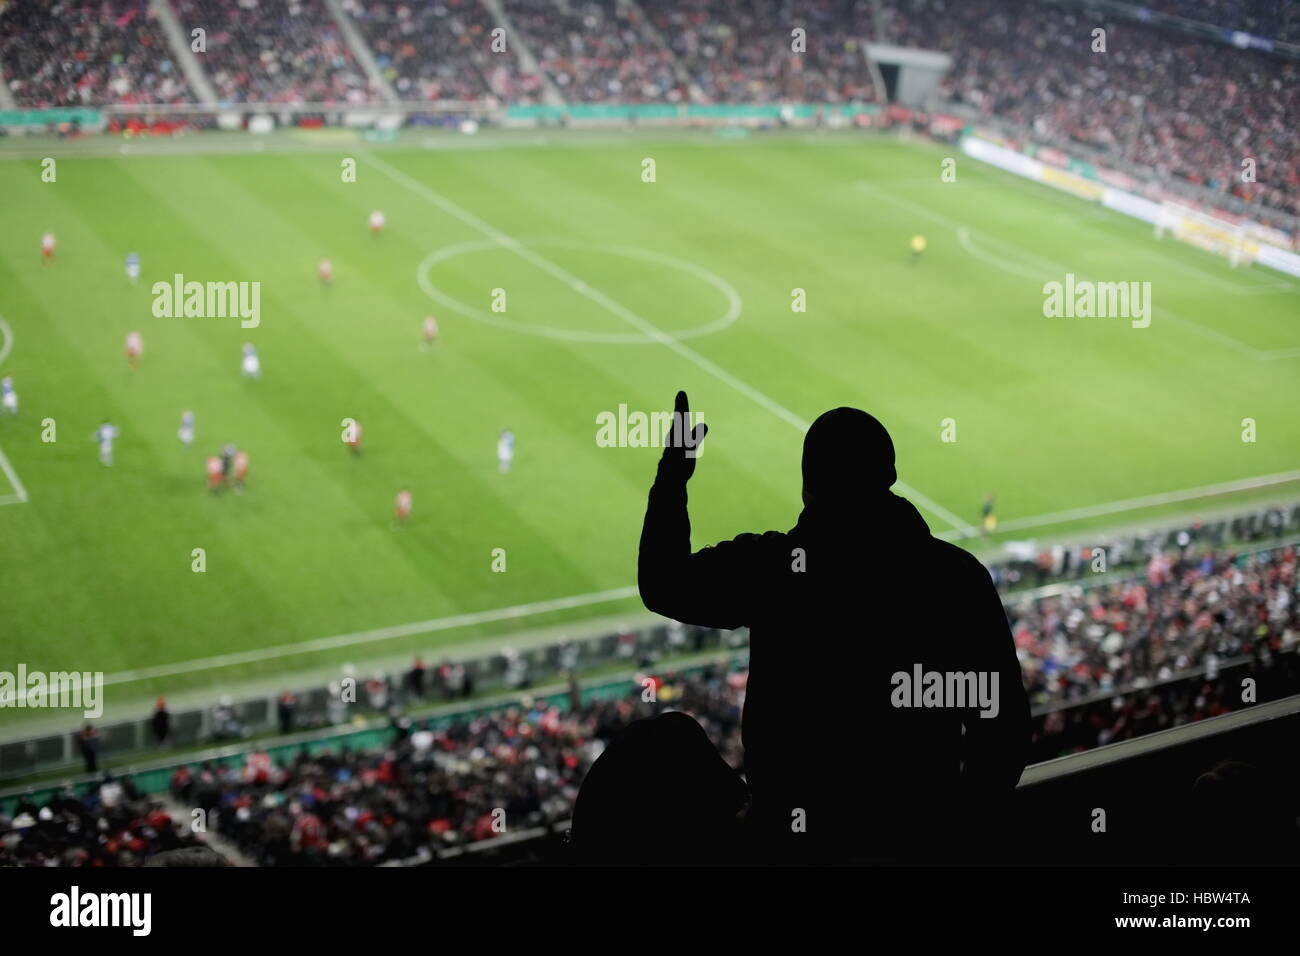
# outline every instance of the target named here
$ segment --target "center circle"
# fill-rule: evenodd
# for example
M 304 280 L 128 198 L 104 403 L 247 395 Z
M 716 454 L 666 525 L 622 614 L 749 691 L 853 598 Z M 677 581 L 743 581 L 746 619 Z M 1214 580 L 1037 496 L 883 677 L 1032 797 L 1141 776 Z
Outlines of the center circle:
M 417 266 L 417 282 L 426 294 L 447 308 L 460 314 L 496 327 L 553 339 L 610 344 L 650 344 L 661 341 L 665 337 L 678 340 L 694 338 L 714 333 L 733 323 L 741 313 L 742 301 L 736 290 L 722 278 L 692 263 L 663 254 L 628 246 L 604 245 L 572 240 L 545 238 L 541 239 L 512 239 L 507 243 L 491 239 L 473 240 L 434 250 Z M 430 270 L 437 264 L 465 254 L 498 249 L 510 250 L 514 246 L 526 247 L 543 246 L 589 250 L 670 267 L 699 279 L 721 292 L 727 298 L 728 308 L 722 316 L 704 324 L 682 330 L 655 334 L 643 331 L 608 332 L 568 329 L 522 322 L 469 306 L 439 290 L 429 277 Z M 570 288 L 582 295 L 598 294 L 597 302 L 608 298 L 580 279 L 574 278 L 569 283 Z

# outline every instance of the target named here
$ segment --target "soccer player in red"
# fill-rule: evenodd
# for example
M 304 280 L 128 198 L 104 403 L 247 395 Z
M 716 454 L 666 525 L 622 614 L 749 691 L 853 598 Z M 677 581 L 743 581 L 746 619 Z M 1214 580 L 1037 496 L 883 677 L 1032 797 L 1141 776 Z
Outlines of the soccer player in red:
M 142 352 L 142 338 L 140 332 L 131 332 L 126 336 L 125 350 L 128 361 L 133 371 L 138 369 Z
M 412 499 L 410 491 L 406 489 L 402 489 L 397 495 L 395 503 L 395 516 L 399 525 L 404 524 L 409 517 L 412 506 Z
M 209 490 L 215 492 L 219 491 L 223 482 L 222 466 L 221 459 L 217 456 L 211 456 L 207 458 L 207 480 Z
M 235 453 L 233 461 L 233 471 L 234 487 L 237 492 L 242 492 L 244 487 L 248 469 L 248 456 L 246 452 L 240 450 Z
M 42 257 L 43 265 L 53 260 L 56 242 L 55 237 L 52 232 L 46 232 L 42 237 Z

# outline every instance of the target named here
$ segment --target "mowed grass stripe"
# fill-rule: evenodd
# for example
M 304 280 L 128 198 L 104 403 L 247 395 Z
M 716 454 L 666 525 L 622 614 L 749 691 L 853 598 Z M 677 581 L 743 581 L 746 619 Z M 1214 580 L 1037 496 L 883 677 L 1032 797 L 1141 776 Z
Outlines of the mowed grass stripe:
M 508 541 L 522 548 L 524 544 L 544 554 L 542 565 L 567 578 L 581 574 L 552 549 L 543 535 L 532 534 L 527 522 L 501 497 L 474 483 L 423 415 L 419 420 L 407 413 L 411 403 L 394 401 L 384 394 L 382 371 L 358 369 L 363 330 L 354 326 L 350 333 L 326 335 L 311 327 L 311 315 L 290 306 L 285 315 L 297 320 L 291 334 L 300 345 L 304 339 L 319 347 L 330 360 L 312 358 L 312 380 L 323 389 L 315 395 L 301 388 L 282 390 L 269 381 L 269 394 L 281 396 L 282 417 L 296 422 L 309 421 L 315 413 L 322 416 L 321 440 L 312 444 L 324 461 L 351 469 L 347 486 L 359 512 L 369 508 L 370 520 L 381 514 L 386 535 L 390 500 L 404 477 L 422 498 L 423 527 L 432 535 L 424 542 L 439 554 L 437 581 L 425 583 L 471 606 L 478 598 L 498 599 L 506 586 L 530 591 L 527 575 L 491 575 L 487 560 L 494 542 Z M 239 209 L 247 203 L 257 207 L 262 233 L 256 240 L 272 247 L 300 248 L 306 241 L 306 231 L 289 217 L 313 196 L 310 188 L 303 195 L 300 177 L 291 175 L 271 186 L 281 201 L 274 207 L 232 179 L 219 188 L 222 203 Z M 367 426 L 368 451 L 363 461 L 351 462 L 339 439 L 339 421 L 355 405 L 356 416 Z M 418 454 L 406 453 L 403 471 L 419 470 L 415 476 L 391 473 L 379 499 L 371 474 L 381 468 L 386 447 L 410 447 L 422 437 Z M 475 504 L 483 508 L 478 521 L 469 526 L 438 526 L 437 517 Z M 255 244 L 247 248 L 229 248 L 230 254 L 252 261 L 264 254 Z M 400 535 L 395 540 L 409 559 L 417 554 Z M 480 460 L 490 464 L 491 439 L 487 440 Z M 324 418 L 324 401 L 336 402 L 334 411 Z M 298 400 L 291 408 L 282 401 L 285 391 Z M 312 298 L 323 297 L 319 289 L 311 289 Z M 264 363 L 273 368 L 264 350 Z
M 798 507 L 799 435 L 762 408 L 663 346 L 606 346 L 541 340 L 442 313 L 415 284 L 415 267 L 431 249 L 480 236 L 362 164 L 357 185 L 338 184 L 338 155 L 300 154 L 60 163 L 60 184 L 40 185 L 36 163 L 0 164 L 11 226 L 0 243 L 0 309 L 16 326 L 19 350 L 3 366 L 17 375 L 26 425 L 55 390 L 61 415 L 87 414 L 84 441 L 47 447 L 11 449 L 0 421 L 0 441 L 31 490 L 63 484 L 58 511 L 0 508 L 0 580 L 28 583 L 33 593 L 0 598 L 50 648 L 81 648 L 83 631 L 117 652 L 126 670 L 618 586 L 629 582 L 654 449 L 596 449 L 594 413 L 622 402 L 651 412 L 684 385 L 711 426 L 710 444 L 692 486 L 696 545 L 757 528 L 790 526 Z M 950 229 L 852 189 L 863 177 L 912 202 L 970 223 L 991 251 L 1073 263 L 1088 276 L 1132 261 L 1178 291 L 1175 312 L 1262 345 L 1232 312 L 1254 307 L 1270 335 L 1294 320 L 1294 297 L 1242 297 L 1187 270 L 1200 253 L 1109 221 L 1065 197 L 1045 198 L 964 161 L 957 184 L 939 187 L 937 151 L 871 140 L 827 150 L 774 141 L 705 149 L 648 139 L 599 149 L 377 150 L 377 155 L 513 236 L 555 236 L 594 244 L 594 250 L 537 247 L 539 252 L 665 330 L 686 325 L 701 306 L 689 284 L 599 252 L 601 245 L 633 245 L 689 259 L 732 282 L 746 301 L 741 322 L 690 347 L 805 419 L 844 401 L 877 411 L 896 433 L 902 477 L 971 520 L 984 490 L 996 491 L 1004 522 L 1290 469 L 1300 446 L 1295 368 L 1284 362 L 1249 362 L 1182 328 L 1132 330 L 1098 320 L 1055 324 L 1041 318 L 1041 285 L 972 258 Z M 245 332 L 229 320 L 172 320 L 150 332 L 147 288 L 126 285 L 121 258 L 134 247 L 149 273 L 193 262 L 226 278 L 266 276 L 281 322 Z M 486 291 L 499 283 L 524 293 L 520 318 L 549 311 L 555 323 L 626 330 L 622 321 L 506 250 L 450 260 L 437 270 L 448 291 L 486 307 Z M 252 489 L 244 499 L 211 501 L 175 436 L 178 389 L 198 394 L 200 455 L 226 437 L 256 440 Z M 130 575 L 194 530 L 218 536 L 220 552 L 247 550 L 258 579 L 231 592 Z M 123 427 L 116 486 L 101 481 L 89 436 L 104 406 Z M 388 527 L 396 480 L 418 471 L 416 522 L 401 536 Z M 334 403 L 347 403 L 367 427 L 367 455 L 354 463 L 340 444 Z M 518 536 L 507 574 L 489 577 L 489 556 L 471 544 L 483 529 Z M 422 650 L 509 627 L 505 622 L 432 637 L 398 637 L 384 653 Z M 507 423 L 520 435 L 516 473 L 499 481 L 492 444 Z M 146 374 L 131 378 L 121 354 L 122 335 L 139 325 L 146 334 Z M 238 379 L 238 344 L 258 341 L 267 378 L 251 385 Z M 445 336 L 437 355 L 418 352 L 419 316 L 437 311 Z M 60 236 L 58 271 L 40 270 L 38 239 L 46 227 Z M 196 679 L 226 681 L 276 672 L 272 663 L 242 665 Z M 334 258 L 337 282 L 324 297 L 314 271 L 321 254 Z M 930 252 L 912 268 L 905 243 L 917 231 L 930 236 Z M 371 207 L 388 212 L 389 228 L 373 241 L 364 224 Z M 1237 422 L 1249 414 L 1261 423 L 1258 444 L 1240 443 Z M 809 314 L 789 312 L 789 288 L 808 288 Z M 958 444 L 938 441 L 942 416 L 958 418 Z M 640 158 L 659 160 L 659 183 L 639 182 Z M 144 619 L 165 623 L 138 643 L 133 633 Z M 350 659 L 341 648 L 311 659 L 313 666 Z M 1072 529 L 1116 522 L 1108 516 L 1070 522 Z M 1148 264 L 1150 247 L 1178 258 Z M 189 574 L 186 546 L 174 573 Z
M 617 402 L 626 400 L 633 410 L 666 410 L 677 387 L 688 388 L 695 408 L 726 424 L 730 434 L 713 443 L 709 452 L 718 472 L 729 463 L 743 470 L 743 474 L 726 473 L 734 488 L 738 481 L 755 492 L 739 499 L 733 494 L 720 503 L 723 511 L 696 529 L 701 543 L 712 534 L 727 537 L 756 520 L 781 523 L 788 520 L 790 492 L 771 496 L 771 507 L 749 507 L 727 514 L 737 504 L 762 503 L 762 485 L 769 481 L 770 471 L 765 467 L 775 449 L 797 462 L 797 440 L 790 442 L 780 429 L 773 429 L 771 415 L 681 357 L 660 346 L 584 345 L 565 349 L 587 355 L 611 376 L 607 387 L 589 394 L 606 396 L 599 405 L 589 403 L 584 418 L 594 436 L 594 410 L 615 410 Z M 469 210 L 508 234 L 563 234 L 566 222 L 591 223 L 596 217 L 566 198 L 556 203 L 540 229 L 529 201 L 499 200 L 500 212 L 491 220 L 482 208 Z M 490 188 L 492 179 L 521 184 L 528 196 L 547 190 L 528 179 L 529 171 L 503 167 L 499 162 L 487 173 L 470 164 L 455 170 L 441 169 L 433 176 L 404 154 L 398 169 L 420 182 L 421 174 L 459 196 Z M 547 257 L 564 258 L 576 274 L 604 293 L 622 287 L 621 273 L 609 259 L 571 257 L 542 246 L 537 251 Z M 620 452 L 601 452 L 624 462 L 635 495 L 619 513 L 638 528 L 646 487 L 653 472 L 653 457 L 629 456 Z M 525 262 L 517 275 L 527 284 L 558 284 L 560 280 Z M 650 236 L 638 231 L 635 235 L 637 244 L 676 255 L 675 248 L 658 246 Z M 728 332 L 687 343 L 702 351 Z M 612 329 L 631 330 L 616 315 L 607 316 Z M 693 308 L 693 302 L 664 302 L 661 308 Z M 755 450 L 741 441 L 762 443 L 764 447 Z M 627 242 L 627 234 L 620 234 L 614 242 Z M 652 312 L 646 319 L 653 322 L 660 316 Z M 628 269 L 642 268 L 633 262 Z M 647 381 L 661 384 L 639 385 Z
M 425 421 L 426 428 L 459 429 L 462 438 L 454 444 L 468 468 L 527 510 L 511 521 L 538 521 L 558 547 L 562 545 L 593 574 L 603 576 L 620 573 L 622 582 L 634 568 L 634 551 L 645 487 L 654 466 L 654 456 L 623 449 L 598 449 L 595 443 L 595 413 L 626 401 L 633 407 L 646 407 L 626 377 L 636 350 L 625 347 L 585 348 L 479 326 L 471 320 L 443 316 L 443 338 L 435 366 L 451 374 L 471 368 L 476 374 L 451 383 Z M 495 474 L 496 423 L 513 426 L 520 444 L 517 472 L 503 479 Z M 388 218 L 402 224 L 404 233 L 412 230 L 409 197 L 382 207 L 376 204 L 395 198 L 377 194 L 374 202 L 357 203 L 355 207 L 397 208 Z M 423 258 L 427 242 L 403 238 L 403 247 L 386 246 L 388 256 L 406 266 Z M 521 270 L 518 281 L 507 283 L 517 302 L 532 289 L 554 285 L 552 278 Z M 433 235 L 447 236 L 446 216 L 414 217 Z M 627 533 L 599 547 L 600 539 L 611 534 L 610 519 L 623 522 Z M 501 402 L 494 419 L 484 407 L 481 396 L 493 393 Z M 613 569 L 608 554 L 620 539 L 625 547 Z M 419 297 L 412 270 L 403 269 L 409 289 Z M 379 376 L 380 388 L 397 388 L 391 376 Z M 507 526 L 495 540 L 508 543 L 511 529 Z M 602 360 L 607 356 L 626 359 L 626 364 Z M 376 242 L 387 243 L 398 236 L 386 235 Z M 401 305 L 410 315 L 424 314 Z M 445 385 L 440 371 L 436 384 Z
M 112 288 L 109 263 L 120 259 L 103 249 L 91 216 L 82 214 L 74 198 L 78 180 L 68 183 L 66 165 L 63 189 L 44 193 L 50 212 L 63 228 L 59 261 L 53 267 L 32 269 L 33 256 L 19 272 L 29 287 L 38 286 L 45 302 L 45 323 L 22 323 L 28 346 L 38 354 L 55 355 L 65 375 L 54 390 L 28 393 L 33 408 L 55 395 L 66 394 L 77 399 L 72 410 L 60 420 L 60 443 L 39 448 L 43 456 L 60 447 L 71 452 L 65 498 L 55 503 L 62 511 L 57 533 L 78 535 L 65 563 L 46 571 L 53 587 L 88 591 L 99 611 L 80 622 L 78 633 L 88 636 L 110 629 L 109 652 L 123 653 L 127 638 L 137 647 L 175 638 L 167 626 L 187 624 L 166 619 L 153 623 L 173 603 L 181 603 L 185 587 L 171 594 L 175 570 L 189 572 L 189 552 L 196 536 L 214 544 L 221 539 L 199 519 L 197 528 L 190 528 L 191 510 L 154 494 L 156 477 L 167 487 L 174 460 L 155 449 L 161 443 L 148 424 L 147 382 L 129 372 L 121 353 L 122 326 L 111 329 L 124 310 L 117 290 L 127 284 L 119 272 L 117 288 Z M 124 432 L 117 446 L 117 464 L 111 472 L 98 465 L 90 432 L 107 416 Z M 40 596 L 47 606 L 36 637 L 45 639 L 57 624 L 63 607 L 50 600 L 49 586 Z M 65 326 L 68 355 L 42 348 L 41 335 Z M 151 618 L 115 621 L 103 611 L 114 608 L 150 610 Z M 134 540 L 145 535 L 153 546 L 141 555 L 132 550 Z M 175 435 L 175 413 L 168 411 L 165 435 Z M 257 608 L 256 589 L 249 586 L 247 606 Z M 67 566 L 79 561 L 85 566 L 80 575 L 72 574 Z M 95 291 L 88 304 L 83 297 L 87 287 Z M 85 358 L 78 370 L 74 360 L 79 352 Z M 183 578 L 190 588 L 203 580 Z M 103 550 L 87 546 L 91 542 L 103 543 Z M 95 649 L 89 640 L 78 646 Z
M 131 515 L 137 530 L 157 524 L 185 531 L 186 547 L 172 559 L 186 576 L 175 582 L 144 570 L 149 558 L 172 549 L 151 543 L 132 552 L 135 587 L 115 592 L 110 598 L 126 615 L 132 594 L 139 595 L 141 616 L 178 634 L 208 634 L 225 642 L 257 642 L 259 633 L 297 628 L 300 615 L 277 595 L 263 602 L 255 599 L 258 592 L 296 590 L 300 580 L 310 583 L 321 569 L 307 568 L 295 553 L 305 537 L 301 525 L 289 536 L 264 506 L 268 499 L 291 500 L 304 484 L 313 486 L 322 517 L 345 515 L 345 500 L 336 496 L 324 474 L 314 475 L 310 457 L 302 454 L 291 433 L 273 425 L 236 377 L 238 338 L 231 338 L 225 363 L 207 354 L 212 350 L 204 334 L 217 331 L 207 320 L 154 320 L 146 314 L 146 321 L 124 323 L 112 334 L 113 346 L 101 343 L 95 367 L 121 376 L 124 403 L 135 410 L 135 419 L 117 419 L 123 431 L 113 475 L 138 469 L 155 476 L 166 475 L 184 453 L 175 437 L 176 418 L 183 403 L 171 400 L 179 382 L 198 371 L 202 394 L 217 399 L 211 415 L 198 408 L 200 434 L 211 449 L 221 432 L 233 433 L 252 453 L 257 483 L 243 502 L 224 502 L 224 515 L 202 490 L 202 458 L 197 449 L 190 453 L 189 474 L 171 476 L 165 512 L 158 501 L 136 502 L 137 509 L 118 501 L 112 513 Z M 125 328 L 143 328 L 146 333 L 145 367 L 136 376 L 126 371 L 119 347 Z M 158 239 L 205 254 L 205 241 L 189 230 L 176 231 L 174 226 L 160 225 Z M 206 545 L 212 553 L 210 575 L 189 577 L 189 547 Z M 206 613 L 202 602 L 193 598 L 194 587 L 218 586 L 222 605 L 216 613 Z M 106 216 L 119 229 L 132 206 L 159 208 L 136 195 L 120 209 L 108 204 Z M 349 579 L 321 580 L 326 593 L 347 597 Z M 147 464 L 137 464 L 136 445 L 155 448 L 155 458 Z M 212 572 L 238 571 L 242 563 L 259 570 L 250 577 Z M 123 196 L 131 193 L 129 179 L 114 179 L 113 186 Z M 117 541 L 106 541 L 111 550 L 130 540 L 125 529 Z M 85 470 L 96 469 L 92 447 L 87 448 Z M 149 329 L 148 320 L 174 323 Z M 225 538 L 229 546 L 221 550 L 211 543 Z M 105 480 L 93 472 L 85 476 L 88 482 Z M 106 251 L 106 262 L 119 258 Z M 278 456 L 286 467 L 274 467 Z M 171 468 L 159 467 L 164 458 Z

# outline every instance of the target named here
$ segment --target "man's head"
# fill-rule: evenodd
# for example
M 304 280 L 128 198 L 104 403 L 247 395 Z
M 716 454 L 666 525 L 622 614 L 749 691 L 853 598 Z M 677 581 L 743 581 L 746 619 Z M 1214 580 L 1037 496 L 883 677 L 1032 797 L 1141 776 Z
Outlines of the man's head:
M 804 504 L 840 504 L 885 493 L 897 480 L 894 446 L 888 432 L 877 419 L 860 409 L 839 407 L 822 414 L 810 427 L 805 437 L 802 462 Z

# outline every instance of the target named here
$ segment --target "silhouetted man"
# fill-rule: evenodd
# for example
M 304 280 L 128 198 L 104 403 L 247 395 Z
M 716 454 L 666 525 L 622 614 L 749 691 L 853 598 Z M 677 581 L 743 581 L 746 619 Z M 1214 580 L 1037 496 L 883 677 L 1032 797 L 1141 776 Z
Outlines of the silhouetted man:
M 897 481 L 892 440 L 880 422 L 861 410 L 841 407 L 825 413 L 808 429 L 803 448 L 803 511 L 790 531 L 749 534 L 692 553 L 686 488 L 706 426 L 690 431 L 686 393 L 677 393 L 675 418 L 650 495 L 640 544 L 639 586 L 646 607 L 678 621 L 706 627 L 750 627 L 751 666 L 743 718 L 745 771 L 752 798 L 749 820 L 760 860 L 902 862 L 1003 858 L 1012 839 L 1005 810 L 1024 765 L 1029 739 L 1028 705 L 1006 616 L 987 570 L 969 553 L 935 538 L 913 505 L 888 490 Z

